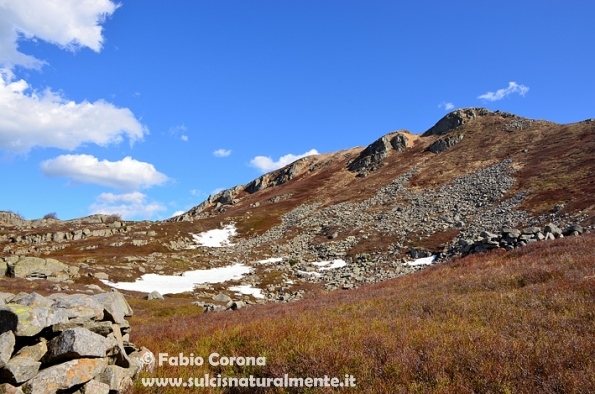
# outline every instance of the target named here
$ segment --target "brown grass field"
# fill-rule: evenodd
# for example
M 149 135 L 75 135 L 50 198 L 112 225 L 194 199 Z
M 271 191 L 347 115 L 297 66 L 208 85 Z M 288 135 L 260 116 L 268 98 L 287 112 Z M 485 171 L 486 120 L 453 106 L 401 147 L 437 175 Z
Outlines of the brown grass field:
M 537 243 L 512 251 L 468 256 L 392 280 L 350 291 L 337 291 L 290 304 L 271 304 L 251 307 L 232 312 L 201 314 L 187 300 L 168 298 L 162 302 L 130 299 L 136 315 L 131 318 L 134 342 L 149 348 L 155 353 L 194 355 L 205 358 L 204 366 L 157 366 L 153 372 L 143 372 L 142 378 L 183 378 L 220 375 L 224 377 L 282 377 L 285 373 L 293 377 L 355 376 L 356 388 L 225 388 L 202 388 L 143 387 L 141 379 L 137 381 L 132 393 L 243 392 L 281 393 L 289 392 L 438 393 L 595 393 L 595 234 L 587 235 Z M 215 352 L 223 356 L 266 357 L 266 366 L 211 366 L 206 358 Z

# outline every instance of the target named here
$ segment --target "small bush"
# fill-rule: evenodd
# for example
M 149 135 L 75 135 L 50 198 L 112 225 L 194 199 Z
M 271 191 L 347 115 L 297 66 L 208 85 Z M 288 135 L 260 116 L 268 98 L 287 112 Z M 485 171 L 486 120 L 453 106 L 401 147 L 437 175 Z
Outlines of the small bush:
M 44 218 L 42 219 L 58 219 L 56 212 L 50 212 L 52 213 L 48 213 L 42 217 Z

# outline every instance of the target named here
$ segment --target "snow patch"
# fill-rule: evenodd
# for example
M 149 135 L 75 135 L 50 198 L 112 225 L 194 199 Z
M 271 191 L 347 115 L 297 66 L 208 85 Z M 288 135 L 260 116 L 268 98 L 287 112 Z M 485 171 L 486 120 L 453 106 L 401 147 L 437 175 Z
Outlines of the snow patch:
M 251 295 L 256 298 L 265 298 L 263 294 L 261 289 L 253 287 L 249 285 L 238 285 L 240 286 L 235 286 L 229 287 L 229 290 L 238 293 L 242 294 Z
M 265 264 L 281 262 L 284 259 L 282 258 L 267 258 L 269 259 L 260 260 L 255 263 L 259 264 Z
M 334 259 L 336 260 L 328 261 L 315 262 L 311 264 L 321 267 L 319 268 L 319 271 L 321 271 L 339 268 L 343 267 L 347 265 L 345 261 L 341 259 Z
M 222 247 L 233 246 L 229 239 L 237 234 L 235 224 L 230 224 L 221 229 L 215 229 L 200 233 L 201 234 L 190 234 L 193 238 L 197 245 L 198 246 L 191 246 L 190 249 L 194 249 L 199 246 L 214 247 Z
M 413 267 L 414 266 L 421 266 L 434 264 L 433 263 L 436 258 L 436 255 L 428 257 L 422 258 L 420 258 L 415 260 L 411 262 L 404 263 L 405 266 Z
M 186 292 L 193 291 L 195 284 L 208 283 L 219 283 L 231 280 L 239 280 L 246 274 L 252 271 L 252 268 L 242 264 L 236 264 L 231 266 L 215 268 L 204 270 L 196 270 L 184 272 L 182 275 L 170 275 L 148 274 L 143 275 L 134 282 L 112 282 L 108 280 L 102 280 L 103 284 L 119 289 L 149 293 L 156 290 L 162 294 L 176 294 Z

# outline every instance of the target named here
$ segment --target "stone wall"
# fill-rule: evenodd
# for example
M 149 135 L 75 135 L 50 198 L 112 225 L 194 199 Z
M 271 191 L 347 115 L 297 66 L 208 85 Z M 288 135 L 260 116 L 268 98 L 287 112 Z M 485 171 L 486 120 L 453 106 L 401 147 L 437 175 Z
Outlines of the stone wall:
M 45 297 L 35 293 L 20 293 L 15 295 L 8 293 L 0 293 L 0 392 L 36 394 L 48 394 L 66 391 L 70 393 L 115 394 L 127 389 L 142 370 L 152 370 L 154 363 L 153 354 L 146 348 L 138 348 L 129 341 L 130 327 L 125 318 L 132 315 L 132 310 L 122 294 L 115 291 L 90 296 L 82 294 L 55 294 Z

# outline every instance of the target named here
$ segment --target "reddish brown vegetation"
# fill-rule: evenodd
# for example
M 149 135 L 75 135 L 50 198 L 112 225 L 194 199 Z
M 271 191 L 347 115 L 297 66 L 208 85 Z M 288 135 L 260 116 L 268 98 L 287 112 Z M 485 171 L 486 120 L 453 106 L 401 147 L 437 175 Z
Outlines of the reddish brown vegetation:
M 595 391 L 595 235 L 588 235 L 532 244 L 509 253 L 503 252 L 470 256 L 389 281 L 353 291 L 337 292 L 292 304 L 257 306 L 233 312 L 187 316 L 193 309 L 176 307 L 182 300 L 171 299 L 163 303 L 132 300 L 136 313 L 132 320 L 135 342 L 149 347 L 156 352 L 195 354 L 206 357 L 213 352 L 228 356 L 265 356 L 267 362 L 265 367 L 160 367 L 144 377 L 182 377 L 201 376 L 205 373 L 239 376 L 279 377 L 286 373 L 298 377 L 352 374 L 357 378 L 357 388 L 349 392 L 382 393 L 416 392 L 421 393 L 587 393 Z M 143 388 L 138 382 L 135 393 L 174 393 L 187 391 L 170 388 Z

